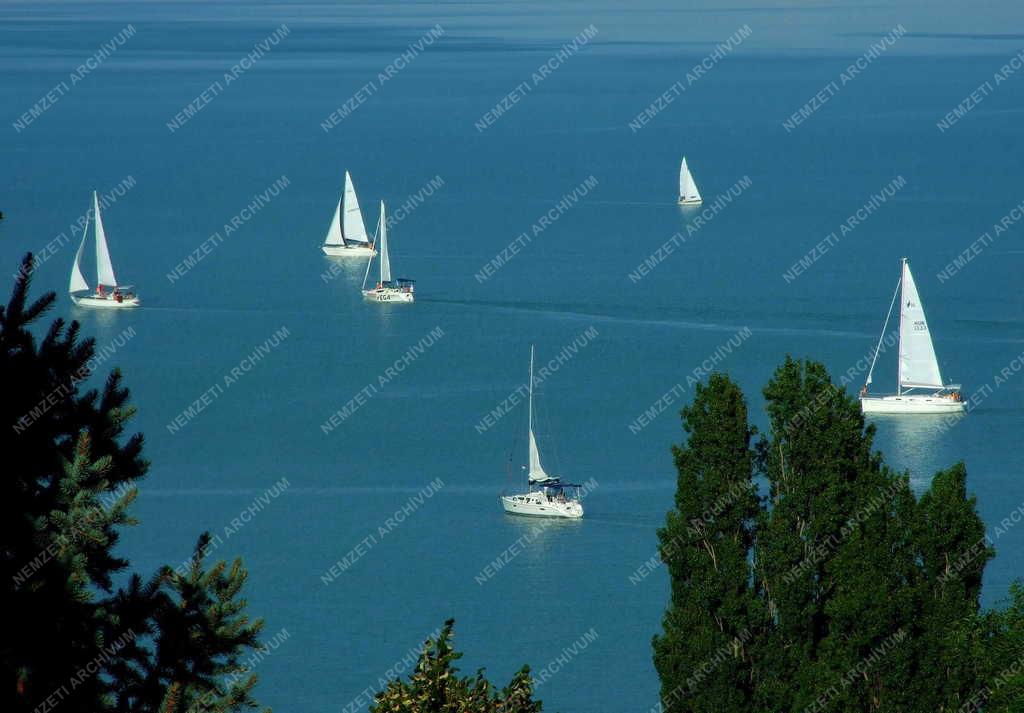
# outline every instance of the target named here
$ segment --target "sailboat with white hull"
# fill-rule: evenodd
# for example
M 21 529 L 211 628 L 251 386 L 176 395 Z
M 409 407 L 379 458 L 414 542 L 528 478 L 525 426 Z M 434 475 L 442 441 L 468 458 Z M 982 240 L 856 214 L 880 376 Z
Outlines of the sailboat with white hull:
M 88 216 L 82 240 L 76 254 L 70 277 L 69 294 L 75 305 L 83 307 L 115 309 L 139 307 L 141 303 L 138 297 L 132 290 L 133 286 L 119 284 L 115 275 L 104 230 L 97 194 L 94 190 L 93 218 L 96 252 L 97 284 L 95 292 L 90 294 L 91 288 L 81 272 L 81 260 L 84 247 L 89 233 Z
M 529 423 L 528 427 L 529 457 L 529 465 L 526 490 L 522 493 L 500 496 L 505 513 L 528 516 L 578 519 L 584 516 L 579 494 L 580 484 L 561 483 L 560 478 L 551 476 L 543 469 L 533 429 L 533 373 L 534 349 L 531 345 L 529 393 Z M 574 496 L 566 496 L 565 492 L 570 489 L 574 492 Z
M 902 271 L 865 384 L 861 391 L 860 400 L 863 413 L 901 414 L 920 413 L 957 413 L 965 411 L 959 384 L 944 384 L 920 298 L 907 259 L 902 257 Z M 900 313 L 897 394 L 873 396 L 867 394 L 873 371 L 897 297 L 900 299 Z
M 374 302 L 389 303 L 393 302 L 404 303 L 410 303 L 414 302 L 415 281 L 408 278 L 398 278 L 392 279 L 387 239 L 387 227 L 384 204 L 382 200 L 380 207 L 380 217 L 376 236 L 380 246 L 380 269 L 379 280 L 373 288 L 366 290 L 366 280 L 373 262 L 373 257 L 368 261 L 367 268 L 363 283 L 362 292 L 364 299 Z
M 702 199 L 694 179 L 688 167 L 687 162 L 685 157 L 683 157 L 680 168 L 679 185 L 679 198 L 678 203 L 681 205 L 697 205 L 702 203 Z
M 327 255 L 345 257 L 363 257 L 375 255 L 374 244 L 369 240 L 350 173 L 346 170 L 345 175 L 344 191 L 338 202 L 322 248 Z

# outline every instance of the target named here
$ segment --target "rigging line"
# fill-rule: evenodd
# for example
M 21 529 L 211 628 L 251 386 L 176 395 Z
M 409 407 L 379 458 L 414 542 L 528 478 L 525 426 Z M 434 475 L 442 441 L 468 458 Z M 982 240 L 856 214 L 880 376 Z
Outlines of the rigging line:
M 872 383 L 873 370 L 881 348 L 896 299 L 899 294 L 900 288 L 902 282 L 903 276 L 901 272 L 890 306 L 879 340 L 875 350 L 872 362 L 865 384 L 868 385 Z

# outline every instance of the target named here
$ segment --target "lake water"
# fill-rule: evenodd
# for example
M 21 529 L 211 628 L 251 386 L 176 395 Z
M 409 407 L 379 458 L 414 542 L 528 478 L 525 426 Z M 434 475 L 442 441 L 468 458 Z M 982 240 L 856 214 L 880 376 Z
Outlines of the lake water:
M 214 557 L 245 557 L 251 613 L 267 618 L 267 638 L 287 630 L 279 647 L 258 665 L 260 700 L 280 711 L 357 711 L 361 695 L 447 618 L 453 616 L 465 673 L 482 666 L 501 685 L 524 663 L 560 669 L 537 691 L 549 711 L 646 710 L 658 700 L 650 644 L 668 597 L 664 571 L 635 576 L 651 555 L 676 482 L 669 447 L 681 437 L 676 411 L 691 395 L 686 378 L 731 340 L 740 344 L 718 364 L 743 385 L 758 424 L 764 426 L 760 389 L 787 353 L 823 360 L 838 376 L 875 347 L 904 256 L 911 258 L 945 377 L 983 396 L 971 414 L 946 432 L 930 419 L 880 421 L 877 447 L 922 490 L 935 470 L 965 459 L 982 516 L 993 527 L 1024 503 L 1019 437 L 1024 411 L 1021 229 L 1013 224 L 949 279 L 939 278 L 946 265 L 1023 200 L 1019 162 L 1024 71 L 992 80 L 1022 43 L 999 32 L 1022 19 L 1011 2 L 966 22 L 953 2 L 925 9 L 680 8 L 657 4 L 396 5 L 7 3 L 0 11 L 0 73 L 3 89 L 0 260 L 10 274 L 25 251 L 53 250 L 35 272 L 35 289 L 60 293 L 54 314 L 80 320 L 102 347 L 134 332 L 104 364 L 124 370 L 152 464 L 135 511 L 143 523 L 123 537 L 124 551 L 143 572 L 182 561 L 202 528 L 221 536 Z M 584 521 L 546 526 L 503 516 L 496 496 L 525 459 L 526 411 L 520 406 L 489 427 L 478 427 L 526 378 L 530 343 L 544 364 L 576 340 L 577 348 L 537 390 L 540 443 L 548 469 L 576 482 L 595 481 Z M 337 271 L 319 249 L 347 170 L 352 172 L 371 231 L 382 199 L 399 219 L 390 231 L 393 270 L 419 280 L 412 307 L 365 305 L 358 293 L 365 265 L 357 260 Z M 73 308 L 64 292 L 78 238 L 60 237 L 89 206 L 90 191 L 123 192 L 103 213 L 117 274 L 140 287 L 143 310 L 103 315 Z M 1023 565 L 1024 528 L 1011 528 L 995 542 L 999 554 L 986 573 L 984 600 L 997 603 Z M 734 198 L 691 234 L 700 212 L 675 205 L 679 158 L 685 153 L 709 208 L 732 188 Z M 935 124 L 987 80 L 993 85 L 978 106 L 942 132 Z M 746 25 L 751 33 L 691 83 L 686 74 Z M 902 186 L 844 236 L 839 227 L 894 180 Z M 782 123 L 834 82 L 839 89 L 790 131 Z M 678 81 L 673 99 L 636 131 L 629 123 Z M 895 39 L 844 83 L 843 72 L 896 28 Z M 635 420 L 673 388 L 678 399 L 643 429 Z M 673 252 L 638 278 L 638 266 L 679 230 Z M 893 388 L 892 353 L 875 371 L 876 389 Z M 131 25 L 109 57 L 75 69 Z M 517 252 L 489 276 L 481 270 L 514 242 Z M 253 51 L 262 56 L 228 82 L 223 75 Z M 559 48 L 592 26 L 593 38 L 558 57 Z M 194 99 L 201 109 L 173 131 L 167 127 Z M 49 91 L 56 91 L 37 118 L 22 118 Z M 354 398 L 351 415 L 330 428 L 329 418 Z M 325 131 L 323 123 L 348 102 L 348 116 Z M 191 269 L 180 265 L 205 243 L 208 251 Z M 511 92 L 501 117 L 479 124 Z M 803 257 L 807 268 L 793 280 L 783 277 Z

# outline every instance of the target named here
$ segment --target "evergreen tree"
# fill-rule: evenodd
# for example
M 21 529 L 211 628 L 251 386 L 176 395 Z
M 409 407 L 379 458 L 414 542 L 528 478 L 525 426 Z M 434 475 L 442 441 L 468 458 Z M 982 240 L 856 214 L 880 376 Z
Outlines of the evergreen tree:
M 142 437 L 134 434 L 121 444 L 125 421 L 132 415 L 117 371 L 108 378 L 103 391 L 80 391 L 79 382 L 89 375 L 95 342 L 79 338 L 79 325 L 55 319 L 40 341 L 31 329 L 56 299 L 52 292 L 30 303 L 28 297 L 31 256 L 26 257 L 7 306 L 0 306 L 0 451 L 8 458 L 0 486 L 0 524 L 4 531 L 0 548 L 0 594 L 7 605 L 0 609 L 0 658 L 3 664 L 5 710 L 30 709 L 48 698 L 86 711 L 106 691 L 102 677 L 78 675 L 104 654 L 105 639 L 97 633 L 102 628 L 103 608 L 94 593 L 111 592 L 112 577 L 127 565 L 111 553 L 118 540 L 117 527 L 131 523 L 125 512 L 135 493 L 128 485 L 144 475 L 147 465 L 141 457 Z
M 460 677 L 454 663 L 463 655 L 452 648 L 451 643 L 454 620 L 448 619 L 436 640 L 428 639 L 410 681 L 393 680 L 376 696 L 369 713 L 439 713 L 443 712 L 488 713 L 540 713 L 543 704 L 533 700 L 533 689 L 528 666 L 524 666 L 504 689 L 497 691 L 484 676 L 483 669 L 477 671 L 474 677 Z
M 142 691 L 151 692 L 148 709 L 165 713 L 216 713 L 259 707 L 251 695 L 257 677 L 247 670 L 241 659 L 242 653 L 259 648 L 258 636 L 263 627 L 262 619 L 250 622 L 245 612 L 246 601 L 238 598 L 248 575 L 239 558 L 229 567 L 222 560 L 206 571 L 203 561 L 210 541 L 209 533 L 203 533 L 197 543 L 186 572 L 181 574 L 166 568 L 162 574 L 167 596 L 162 597 L 154 615 L 157 634 L 154 652 Z
M 29 302 L 32 256 L 25 257 L 8 304 L 0 307 L 0 448 L 7 460 L 0 482 L 0 595 L 6 605 L 0 608 L 0 674 L 3 678 L 0 711 L 29 711 L 41 707 L 83 711 L 182 712 L 205 692 L 213 691 L 207 710 L 233 711 L 252 706 L 250 679 L 225 691 L 217 688 L 223 675 L 237 671 L 242 653 L 257 646 L 260 622 L 248 623 L 239 593 L 246 574 L 239 561 L 229 569 L 221 562 L 205 572 L 197 560 L 185 578 L 164 570 L 146 581 L 130 574 L 127 586 L 115 590 L 114 577 L 127 574 L 128 562 L 113 555 L 120 528 L 136 524 L 127 512 L 149 464 L 142 458 L 142 435 L 125 436 L 125 427 L 134 412 L 118 371 L 111 372 L 101 391 L 80 388 L 95 366 L 95 342 L 81 337 L 78 323 L 55 319 L 37 340 L 38 322 L 55 301 L 53 292 Z
M 750 556 L 759 504 L 753 479 L 753 453 L 750 442 L 754 432 L 748 424 L 746 403 L 739 388 L 724 375 L 713 374 L 707 386 L 697 385 L 693 403 L 681 411 L 687 442 L 672 449 L 679 477 L 674 509 L 668 513 L 665 527 L 659 530 L 659 552 L 668 569 L 671 583 L 671 602 L 663 622 L 663 634 L 654 640 L 654 662 L 661 678 L 661 700 L 666 711 L 718 711 L 722 713 L 747 710 L 753 693 L 747 645 L 761 626 L 764 614 L 751 586 Z

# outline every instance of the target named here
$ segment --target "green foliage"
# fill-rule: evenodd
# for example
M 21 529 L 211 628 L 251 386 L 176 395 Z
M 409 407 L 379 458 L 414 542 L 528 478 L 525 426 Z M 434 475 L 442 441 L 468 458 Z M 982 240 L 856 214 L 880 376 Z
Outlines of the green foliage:
M 247 575 L 238 560 L 229 568 L 222 562 L 204 572 L 199 554 L 183 577 L 164 569 L 147 581 L 131 573 L 124 587 L 114 589 L 114 576 L 127 575 L 128 562 L 114 555 L 120 528 L 137 524 L 128 513 L 148 465 L 142 457 L 142 435 L 125 435 L 125 427 L 134 412 L 118 371 L 109 375 L 102 390 L 83 390 L 81 384 L 91 373 L 96 343 L 80 337 L 78 324 L 55 319 L 39 339 L 36 335 L 38 321 L 56 300 L 52 292 L 31 303 L 28 298 L 32 257 L 25 257 L 9 302 L 0 308 L 0 446 L 6 460 L 0 483 L 0 594 L 6 606 L 0 607 L 0 711 L 25 711 L 60 706 L 60 710 L 184 713 L 206 694 L 197 710 L 234 711 L 255 706 L 250 695 L 253 677 L 222 691 L 223 676 L 239 671 L 242 653 L 256 647 L 261 622 L 249 623 L 240 591 Z
M 454 620 L 449 619 L 436 640 L 428 639 L 410 681 L 393 680 L 378 694 L 370 708 L 370 713 L 536 713 L 542 710 L 542 703 L 533 701 L 533 690 L 528 666 L 524 666 L 504 689 L 497 691 L 484 676 L 483 670 L 478 670 L 475 676 L 460 678 L 454 663 L 463 655 L 452 648 L 451 643 Z
M 256 682 L 256 675 L 241 676 L 248 672 L 241 660 L 242 653 L 259 647 L 258 636 L 263 627 L 262 619 L 251 623 L 245 612 L 246 602 L 239 597 L 248 574 L 239 558 L 229 568 L 225 562 L 218 562 L 209 570 L 204 569 L 203 561 L 211 536 L 203 532 L 197 543 L 187 571 L 181 574 L 166 568 L 162 574 L 168 595 L 155 611 L 154 619 L 159 636 L 156 641 L 156 651 L 149 668 L 147 684 L 154 689 L 174 691 L 174 701 L 165 700 L 162 710 L 166 713 L 230 711 L 259 707 L 250 694 Z
M 978 628 L 971 652 L 980 664 L 981 674 L 981 684 L 971 697 L 965 700 L 964 711 L 983 711 L 987 713 L 1020 713 L 1024 708 L 1024 585 L 1018 582 L 1011 586 L 1009 602 L 1004 609 L 987 612 Z
M 671 605 L 663 623 L 664 634 L 654 640 L 655 664 L 662 681 L 662 699 L 677 711 L 742 711 L 751 698 L 747 644 L 763 617 L 761 605 L 750 589 L 751 572 L 749 560 L 753 543 L 753 524 L 760 506 L 752 478 L 754 455 L 750 445 L 754 432 L 747 424 L 747 408 L 740 389 L 725 376 L 715 374 L 706 387 L 698 384 L 693 404 L 683 410 L 684 429 L 690 437 L 687 444 L 673 449 L 678 475 L 676 508 L 668 514 L 666 526 L 659 531 L 659 552 L 669 571 L 672 588 Z
M 845 712 L 974 710 L 971 701 L 986 700 L 985 710 L 1013 711 L 1024 693 L 1024 590 L 1015 586 L 1011 605 L 1003 611 L 982 612 L 979 602 L 983 570 L 994 554 L 966 486 L 966 471 L 962 463 L 936 474 L 929 489 L 916 500 L 905 474 L 894 473 L 872 447 L 874 428 L 865 423 L 857 402 L 833 383 L 822 364 L 787 358 L 764 389 L 771 434 L 757 442 L 753 459 L 743 395 L 728 378 L 715 374 L 681 413 L 687 442 L 674 450 L 679 479 L 675 505 L 659 535 L 662 557 L 668 567 L 673 592 L 661 635 L 654 640 L 654 661 L 662 682 L 662 702 L 668 711 L 841 711 Z M 767 487 L 766 501 L 758 502 L 756 484 L 762 477 Z M 723 493 L 732 493 L 731 508 L 721 507 Z

